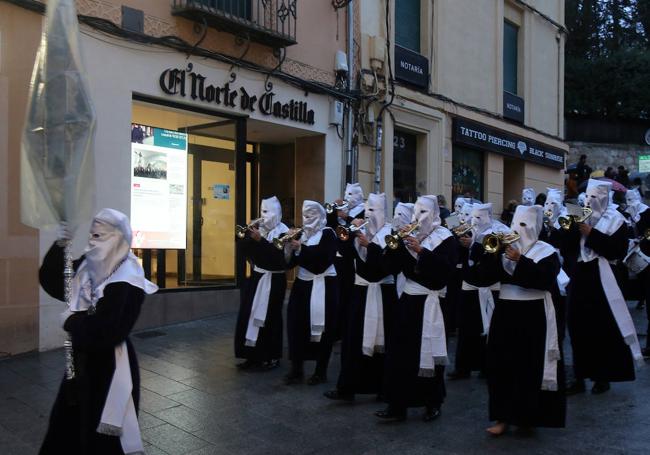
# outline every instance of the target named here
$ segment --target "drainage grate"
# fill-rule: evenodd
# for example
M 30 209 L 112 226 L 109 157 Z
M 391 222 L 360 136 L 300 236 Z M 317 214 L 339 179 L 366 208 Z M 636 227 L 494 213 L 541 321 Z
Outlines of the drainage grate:
M 145 339 L 159 337 L 164 336 L 167 334 L 165 332 L 153 330 L 149 331 L 138 333 L 132 336 L 142 339 Z

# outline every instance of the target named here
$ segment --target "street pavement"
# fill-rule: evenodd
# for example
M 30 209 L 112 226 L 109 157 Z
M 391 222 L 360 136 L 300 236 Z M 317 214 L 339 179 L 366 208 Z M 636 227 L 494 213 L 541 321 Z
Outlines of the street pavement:
M 597 396 L 588 393 L 568 398 L 567 429 L 541 429 L 528 433 L 512 432 L 500 438 L 487 436 L 487 393 L 485 381 L 476 378 L 448 383 L 447 400 L 437 421 L 426 423 L 420 419 L 421 409 L 410 410 L 408 421 L 399 423 L 380 422 L 372 414 L 384 406 L 371 396 L 359 397 L 353 405 L 329 401 L 321 395 L 336 384 L 340 358 L 337 347 L 332 358 L 328 384 L 284 386 L 281 379 L 288 369 L 287 360 L 277 369 L 261 373 L 240 372 L 235 367 L 232 343 L 236 314 L 222 316 L 138 333 L 133 336 L 141 368 L 142 386 L 140 421 L 147 454 L 180 454 L 197 455 L 220 454 L 404 454 L 559 454 L 650 454 L 650 365 L 639 371 L 637 382 L 613 384 L 611 392 Z M 37 453 L 45 431 L 50 410 L 63 373 L 63 353 L 59 350 L 20 356 L 0 361 L 0 455 L 28 455 Z M 645 311 L 630 306 L 644 346 L 645 340 Z M 452 337 L 449 349 L 454 352 L 456 340 Z M 306 373 L 310 375 L 313 364 L 308 363 Z

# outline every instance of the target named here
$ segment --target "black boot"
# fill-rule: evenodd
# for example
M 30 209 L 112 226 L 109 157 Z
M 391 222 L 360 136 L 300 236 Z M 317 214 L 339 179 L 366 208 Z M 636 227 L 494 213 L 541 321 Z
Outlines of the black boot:
M 302 362 L 293 361 L 290 372 L 284 377 L 284 381 L 285 385 L 290 385 L 299 384 L 303 382 L 303 375 L 304 377 Z
M 393 408 L 389 405 L 386 409 L 375 412 L 375 416 L 381 419 L 387 420 L 398 421 L 402 421 L 406 420 L 407 415 L 405 409 L 398 411 Z
M 593 394 L 601 394 L 606 392 L 610 390 L 610 383 L 606 381 L 595 381 L 592 387 L 591 392 Z
M 567 395 L 573 395 L 581 393 L 584 393 L 586 390 L 584 379 L 576 379 L 576 380 L 568 385 L 565 391 L 566 396 Z
M 429 422 L 434 420 L 441 416 L 441 412 L 439 408 L 440 407 L 427 406 L 424 413 L 421 419 L 425 422 Z
M 355 400 L 355 398 L 354 394 L 343 393 L 336 389 L 335 390 L 331 390 L 324 393 L 324 396 L 329 399 L 333 400 L 337 400 L 351 402 Z

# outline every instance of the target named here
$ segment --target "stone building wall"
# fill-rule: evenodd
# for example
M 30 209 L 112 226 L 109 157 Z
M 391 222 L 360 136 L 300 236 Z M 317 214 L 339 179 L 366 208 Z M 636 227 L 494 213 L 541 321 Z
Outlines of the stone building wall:
M 650 154 L 650 146 L 645 146 L 634 144 L 609 144 L 578 142 L 568 142 L 570 149 L 567 159 L 567 166 L 577 162 L 581 154 L 587 155 L 587 161 L 590 167 L 595 170 L 600 169 L 607 169 L 607 167 L 611 167 L 615 169 L 621 164 L 631 172 L 638 171 L 638 159 L 639 155 L 646 155 Z

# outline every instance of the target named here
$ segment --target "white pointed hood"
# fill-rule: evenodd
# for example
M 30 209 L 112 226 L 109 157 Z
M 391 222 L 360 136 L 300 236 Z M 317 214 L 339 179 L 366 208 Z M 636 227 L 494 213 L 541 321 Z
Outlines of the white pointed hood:
M 271 198 L 266 199 L 262 199 L 261 203 L 261 207 L 260 214 L 263 219 L 263 227 L 267 232 L 273 230 L 281 222 L 282 216 L 282 208 L 280 202 L 276 196 L 272 196 Z
M 459 221 L 462 223 L 471 223 L 471 216 L 474 204 L 467 202 L 466 202 L 461 209 L 460 213 L 459 214 Z
M 399 231 L 403 227 L 411 222 L 413 218 L 414 207 L 414 203 L 400 203 L 395 206 L 393 218 L 392 227 L 395 231 Z
M 600 219 L 607 210 L 610 203 L 610 197 L 609 193 L 612 186 L 611 182 L 593 179 L 589 179 L 586 191 L 586 195 L 585 206 L 591 208 L 592 214 L 588 221 L 591 226 L 595 226 Z
M 459 214 L 462 208 L 465 204 L 467 202 L 468 202 L 466 198 L 460 196 L 456 198 L 454 205 L 454 212 L 457 214 Z
M 540 205 L 527 206 L 519 205 L 516 210 L 511 225 L 512 231 L 521 237 L 517 244 L 521 253 L 524 254 L 538 241 L 539 235 L 542 229 L 543 221 L 543 209 Z
M 348 204 L 347 213 L 348 211 L 349 216 L 355 217 L 363 210 L 364 196 L 363 189 L 359 183 L 348 183 L 345 189 L 345 193 L 343 198 Z
M 625 211 L 629 214 L 634 222 L 638 222 L 641 214 L 647 210 L 648 206 L 642 202 L 641 194 L 637 189 L 633 189 L 626 192 L 626 204 L 627 206 Z
M 536 194 L 536 190 L 535 192 L 534 188 L 528 187 L 529 188 L 524 188 L 522 192 L 522 205 L 527 206 L 532 206 L 535 202 Z
M 386 223 L 386 197 L 385 193 L 378 194 L 374 193 L 370 193 L 365 204 L 365 220 L 369 222 L 366 227 L 367 237 L 371 240 L 379 230 L 383 228 Z
M 471 225 L 473 226 L 474 236 L 480 235 L 486 231 L 492 228 L 492 205 L 493 204 L 489 203 L 484 204 L 472 204 L 471 221 Z
M 311 237 L 319 233 L 326 225 L 326 213 L 324 208 L 320 203 L 309 200 L 304 200 L 302 208 L 302 218 L 303 222 L 302 226 L 304 233 L 302 239 L 307 240 Z
M 550 212 L 553 214 L 550 218 L 553 223 L 557 220 L 559 216 L 563 214 L 566 210 L 564 207 L 563 202 L 564 198 L 561 190 L 552 188 L 547 188 L 547 197 L 544 206 L 544 212 Z
M 436 196 L 434 195 L 419 196 L 414 205 L 414 220 L 420 224 L 417 233 L 416 237 L 421 240 L 429 236 L 437 227 L 441 225 L 440 212 Z
M 113 209 L 105 208 L 96 215 L 91 225 L 89 241 L 84 253 L 89 275 L 92 282 L 97 285 L 107 278 L 125 260 L 129 253 L 132 240 L 132 232 L 129 220 L 125 214 Z

